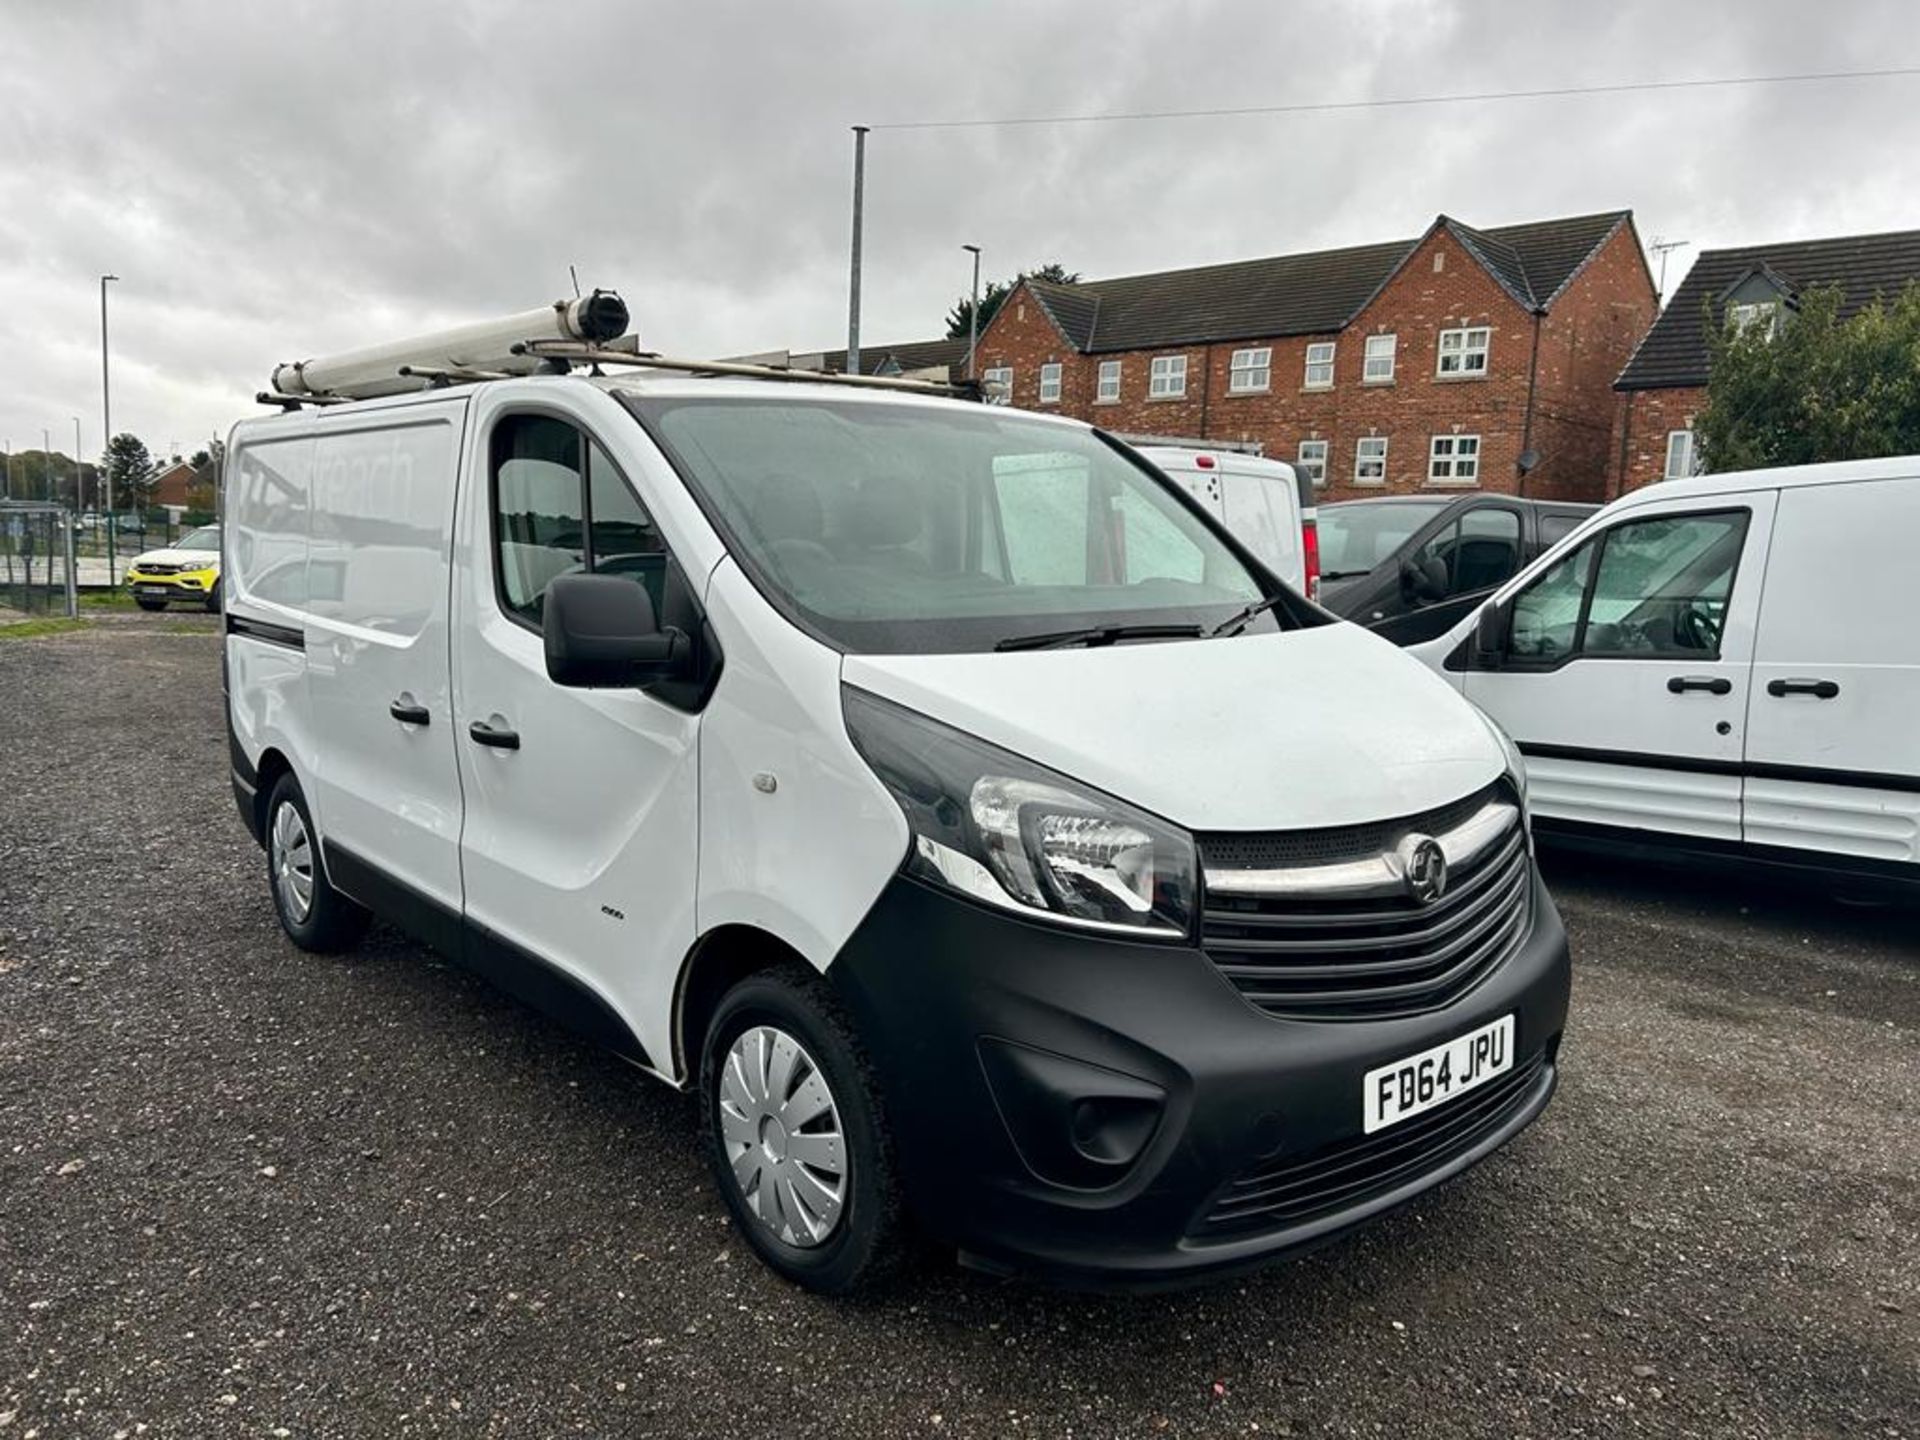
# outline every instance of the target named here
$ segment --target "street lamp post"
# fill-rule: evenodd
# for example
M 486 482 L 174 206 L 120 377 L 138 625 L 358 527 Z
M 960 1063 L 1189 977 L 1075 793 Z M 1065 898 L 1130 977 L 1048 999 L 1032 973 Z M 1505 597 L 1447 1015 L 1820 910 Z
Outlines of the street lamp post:
M 119 276 L 104 273 L 100 278 L 103 428 L 103 467 L 105 474 L 105 503 L 110 586 L 117 585 L 115 533 L 111 471 L 109 454 L 112 436 L 110 409 L 107 291 L 108 282 L 118 282 Z
M 860 314 L 862 271 L 862 246 L 865 142 L 870 126 L 852 126 L 855 137 L 855 149 L 848 337 L 846 373 L 857 376 L 862 373 L 860 355 Z
M 79 417 L 74 415 L 73 420 L 75 437 L 74 464 L 74 473 L 75 505 L 76 512 L 84 512 L 85 508 L 81 457 L 82 453 L 81 424 Z
M 977 345 L 980 269 L 981 263 L 981 246 L 965 243 L 961 248 L 973 256 L 972 287 L 969 314 L 969 339 L 966 374 L 968 381 L 976 378 L 975 354 Z
M 55 500 L 53 474 L 51 459 L 50 430 L 43 427 L 43 446 L 42 487 L 45 492 L 44 498 L 50 503 Z

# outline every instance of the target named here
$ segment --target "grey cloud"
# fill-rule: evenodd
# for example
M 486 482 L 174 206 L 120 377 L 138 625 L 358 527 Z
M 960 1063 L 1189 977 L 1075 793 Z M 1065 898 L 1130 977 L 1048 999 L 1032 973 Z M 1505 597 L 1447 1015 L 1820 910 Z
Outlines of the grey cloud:
M 1895 0 L 1826 5 L 1815 27 L 1802 4 L 1393 0 L 1388 2 L 974 5 L 362 4 L 19 5 L 0 11 L 0 49 L 11 61 L 0 121 L 0 436 L 35 445 L 43 425 L 70 443 L 73 413 L 98 446 L 97 274 L 125 275 L 115 294 L 115 426 L 188 446 L 242 414 L 274 361 L 523 306 L 561 293 L 570 261 L 586 282 L 620 286 L 653 344 L 699 354 L 840 343 L 844 333 L 851 124 L 932 118 L 1178 108 L 1882 65 L 1910 58 L 1910 7 Z M 1411 234 L 1441 209 L 1483 224 L 1628 204 L 1642 230 L 1712 243 L 1915 225 L 1920 159 L 1912 118 L 1920 82 L 1897 80 L 1304 115 L 997 129 L 874 132 L 870 144 L 865 335 L 876 341 L 931 335 L 967 277 L 963 240 L 985 245 L 991 274 L 1055 258 L 1095 276 Z

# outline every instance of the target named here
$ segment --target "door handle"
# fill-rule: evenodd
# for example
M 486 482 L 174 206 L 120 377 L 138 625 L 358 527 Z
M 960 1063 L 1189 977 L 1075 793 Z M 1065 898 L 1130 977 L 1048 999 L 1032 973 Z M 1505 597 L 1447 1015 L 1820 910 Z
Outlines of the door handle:
M 1770 680 L 1766 687 L 1768 695 L 1775 697 L 1783 697 L 1791 695 L 1809 695 L 1822 700 L 1836 698 L 1841 691 L 1838 683 L 1828 679 L 1792 678 Z
M 397 698 L 389 704 L 389 714 L 394 720 L 403 724 L 425 727 L 430 723 L 430 711 L 424 706 Z
M 507 728 L 495 728 L 483 721 L 473 721 L 468 728 L 472 740 L 479 744 L 492 748 L 516 750 L 520 747 L 520 738 L 515 730 Z
M 1725 677 L 1687 676 L 1673 676 L 1668 679 L 1667 688 L 1671 694 L 1680 694 L 1690 691 L 1702 691 L 1721 696 L 1730 694 L 1733 688 L 1731 680 Z

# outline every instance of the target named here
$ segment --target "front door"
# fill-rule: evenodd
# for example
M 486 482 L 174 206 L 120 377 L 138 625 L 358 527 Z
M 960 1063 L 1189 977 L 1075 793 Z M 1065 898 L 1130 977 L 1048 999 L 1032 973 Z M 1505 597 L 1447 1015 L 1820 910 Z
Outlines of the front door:
M 484 963 L 520 971 L 496 978 L 552 996 L 555 985 L 573 987 L 589 1008 L 579 1019 L 593 1028 L 606 1023 L 605 1007 L 637 1035 L 653 1068 L 670 1072 L 672 995 L 680 964 L 693 942 L 697 857 L 697 717 L 642 691 L 565 689 L 547 679 L 541 623 L 545 591 L 555 576 L 584 571 L 623 574 L 652 589 L 658 614 L 669 555 L 651 512 L 593 434 L 570 415 L 494 405 L 475 418 L 479 437 L 463 505 L 462 536 L 469 562 L 458 573 L 454 681 L 458 750 L 467 806 L 462 848 L 468 917 L 480 930 L 473 943 Z
M 1645 506 L 1593 535 L 1510 597 L 1510 635 L 1499 669 L 1468 671 L 1463 691 L 1503 726 L 1525 752 L 1536 820 L 1667 832 L 1730 841 L 1741 839 L 1741 766 L 1760 584 L 1774 504 L 1773 491 Z
M 1424 538 L 1398 572 L 1398 593 L 1384 596 L 1367 625 L 1377 633 L 1403 647 L 1424 642 L 1445 632 L 1518 571 L 1522 562 L 1522 517 L 1518 509 L 1507 505 L 1489 504 L 1470 507 Z

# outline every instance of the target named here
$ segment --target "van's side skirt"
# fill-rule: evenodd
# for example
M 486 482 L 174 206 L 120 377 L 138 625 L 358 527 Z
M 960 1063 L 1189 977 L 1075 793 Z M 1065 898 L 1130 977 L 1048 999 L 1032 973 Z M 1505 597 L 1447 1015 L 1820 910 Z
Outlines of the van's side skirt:
M 585 1037 L 646 1068 L 655 1068 L 630 1028 L 598 994 L 553 964 L 398 880 L 334 842 L 323 839 L 322 848 L 328 878 L 335 887 L 378 916 L 517 999 L 549 1015 Z
M 1920 898 L 1920 866 L 1905 862 L 1667 833 L 1660 831 L 1534 816 L 1531 827 L 1536 839 L 1546 845 L 1575 851 L 1666 863 L 1678 858 L 1712 869 L 1751 871 L 1754 866 L 1809 880 L 1839 881 L 1864 891 Z

